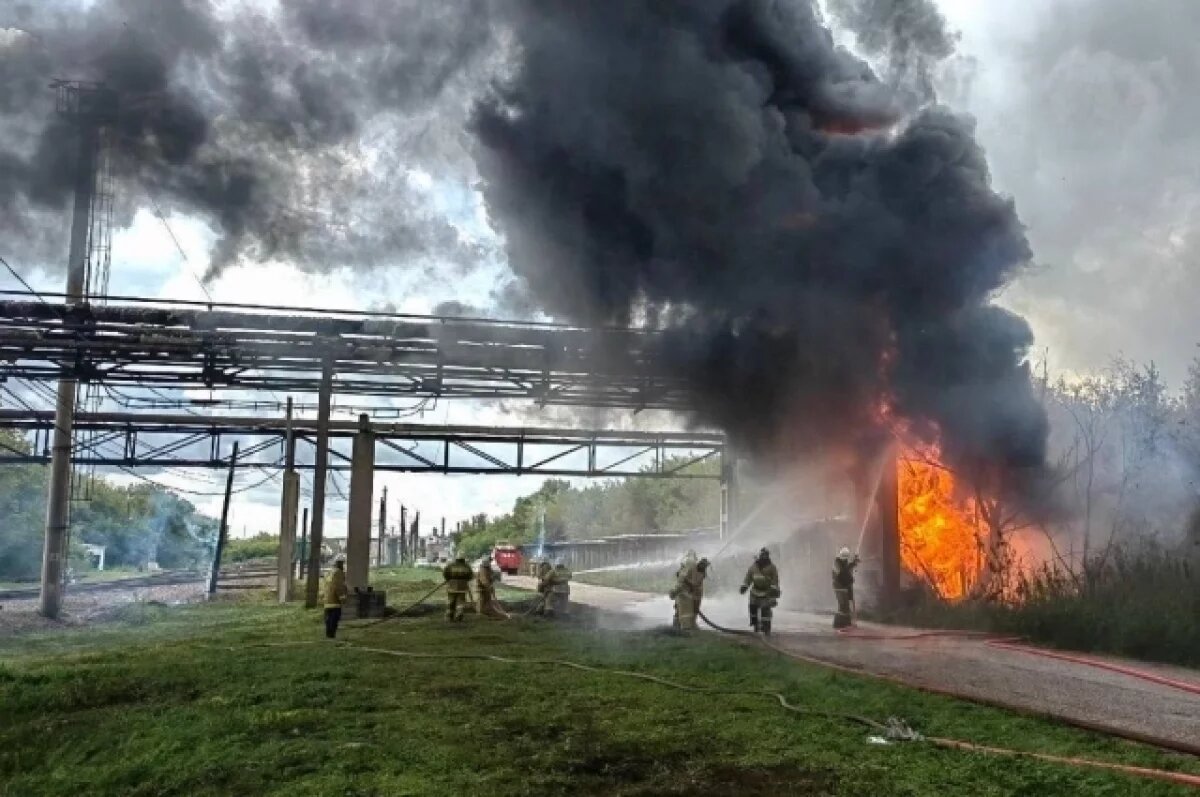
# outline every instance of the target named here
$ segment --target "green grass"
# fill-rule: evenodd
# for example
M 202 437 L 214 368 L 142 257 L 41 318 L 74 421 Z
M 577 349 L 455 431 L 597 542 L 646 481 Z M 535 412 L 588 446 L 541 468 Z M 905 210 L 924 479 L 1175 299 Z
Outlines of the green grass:
M 558 667 L 459 660 L 404 659 L 355 649 L 348 644 L 424 653 L 490 653 L 516 658 L 556 658 L 651 673 L 699 687 L 780 690 L 795 704 L 877 717 L 902 716 L 925 734 L 1200 773 L 1195 760 L 1029 718 L 808 666 L 710 634 L 682 637 L 665 633 L 603 631 L 585 614 L 568 623 L 488 621 L 472 615 L 462 625 L 447 625 L 433 608 L 420 616 L 344 630 L 344 646 L 323 641 L 319 613 L 275 605 L 265 597 L 178 608 L 133 606 L 109 626 L 0 640 L 0 795 L 471 795 L 792 795 L 1071 795 L 1186 794 L 1182 788 L 1049 764 L 936 749 L 924 744 L 868 745 L 864 728 L 840 721 L 789 714 L 765 697 L 695 694 L 613 675 L 586 673 Z M 381 579 L 394 606 L 406 605 L 437 583 L 429 571 L 390 571 Z
M 676 585 L 674 575 L 678 568 L 677 564 L 659 568 L 642 568 L 623 570 L 615 570 L 576 574 L 573 580 L 596 585 L 643 592 L 666 594 Z

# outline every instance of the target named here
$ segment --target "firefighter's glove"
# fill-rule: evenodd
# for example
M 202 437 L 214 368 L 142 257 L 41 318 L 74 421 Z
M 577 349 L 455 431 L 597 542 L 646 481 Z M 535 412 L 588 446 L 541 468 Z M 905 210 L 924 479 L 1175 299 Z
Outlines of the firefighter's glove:
M 744 584 L 740 587 L 739 592 L 740 594 L 744 594 L 748 591 L 748 586 Z

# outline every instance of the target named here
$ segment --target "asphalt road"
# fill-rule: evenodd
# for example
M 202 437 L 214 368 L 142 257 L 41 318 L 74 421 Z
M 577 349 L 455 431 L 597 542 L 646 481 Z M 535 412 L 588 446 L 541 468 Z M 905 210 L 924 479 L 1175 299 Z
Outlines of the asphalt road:
M 1023 651 L 1000 648 L 979 637 L 928 637 L 904 639 L 919 630 L 863 624 L 857 637 L 833 632 L 830 617 L 778 610 L 772 644 L 785 651 L 845 669 L 893 679 L 912 686 L 944 692 L 967 699 L 1054 717 L 1066 722 L 1200 753 L 1200 694 L 1084 664 L 1048 658 Z M 666 625 L 672 617 L 671 603 L 666 597 L 577 583 L 572 583 L 572 601 L 620 614 L 615 624 L 632 629 Z M 733 629 L 748 629 L 744 600 L 735 595 L 722 598 L 705 597 L 703 612 L 717 624 Z M 1086 658 L 1149 673 L 1200 687 L 1200 671 L 1087 654 Z M 514 587 L 533 588 L 533 578 L 506 577 L 504 582 Z

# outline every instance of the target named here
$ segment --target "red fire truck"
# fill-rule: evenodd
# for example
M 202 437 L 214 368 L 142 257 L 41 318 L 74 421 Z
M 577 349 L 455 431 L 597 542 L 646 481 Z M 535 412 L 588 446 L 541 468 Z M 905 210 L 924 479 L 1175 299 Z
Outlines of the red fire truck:
M 522 563 L 523 557 L 519 548 L 507 542 L 497 542 L 492 552 L 492 557 L 495 564 L 504 574 L 514 575 L 518 573 Z

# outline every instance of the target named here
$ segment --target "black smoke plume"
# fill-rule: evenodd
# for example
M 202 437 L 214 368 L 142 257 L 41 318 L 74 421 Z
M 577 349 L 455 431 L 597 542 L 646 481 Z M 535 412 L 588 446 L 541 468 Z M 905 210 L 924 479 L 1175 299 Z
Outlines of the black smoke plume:
M 927 439 L 940 435 L 948 457 L 1011 465 L 1036 465 L 1043 461 L 1047 425 L 1022 360 L 1032 336 L 1025 322 L 989 302 L 1031 256 L 1014 204 L 994 191 L 970 121 L 934 104 L 906 114 L 904 96 L 878 79 L 864 62 L 837 46 L 811 3 L 773 0 L 595 0 L 587 2 L 516 0 L 501 5 L 520 45 L 516 64 L 473 117 L 488 207 L 507 237 L 509 260 L 527 294 L 552 312 L 591 322 L 644 323 L 664 329 L 674 363 L 700 390 L 702 414 L 762 454 L 847 440 L 876 428 L 884 403 Z M 903 55 L 929 50 L 901 46 Z

